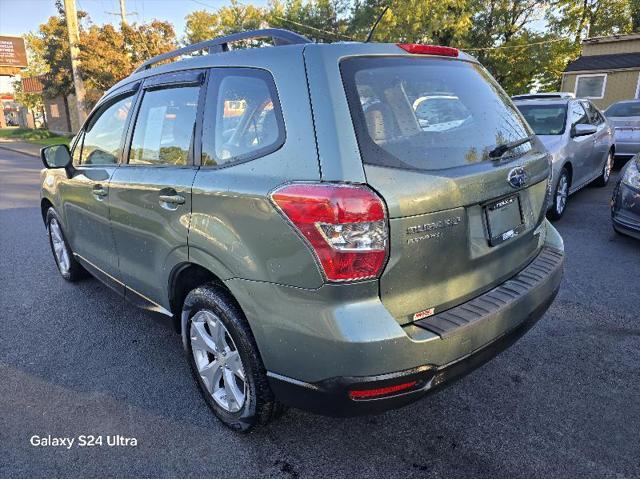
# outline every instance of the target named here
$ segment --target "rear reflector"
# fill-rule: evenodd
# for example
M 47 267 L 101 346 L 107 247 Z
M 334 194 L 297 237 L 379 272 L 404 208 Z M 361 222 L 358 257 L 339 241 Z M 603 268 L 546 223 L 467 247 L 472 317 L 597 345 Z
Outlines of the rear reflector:
M 411 44 L 396 44 L 401 48 L 409 53 L 413 54 L 417 54 L 436 55 L 443 56 L 458 57 L 460 51 L 456 48 L 443 46 L 433 45 Z
M 348 281 L 378 277 L 387 257 L 388 237 L 386 213 L 381 199 L 370 189 L 363 185 L 357 185 L 321 183 L 300 183 L 283 186 L 270 195 L 272 200 L 309 243 L 317 257 L 328 281 Z
M 359 390 L 355 390 L 349 391 L 349 397 L 354 400 L 363 399 L 370 399 L 387 395 L 395 393 L 409 389 L 416 385 L 418 381 L 412 381 L 406 383 L 380 388 L 373 389 Z

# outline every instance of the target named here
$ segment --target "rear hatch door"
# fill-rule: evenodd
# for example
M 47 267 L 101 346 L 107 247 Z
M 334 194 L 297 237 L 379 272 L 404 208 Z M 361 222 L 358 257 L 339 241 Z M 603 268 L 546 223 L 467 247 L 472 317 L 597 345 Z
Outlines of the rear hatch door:
M 380 280 L 380 298 L 398 321 L 403 324 L 440 312 L 477 296 L 514 275 L 535 257 L 542 244 L 540 224 L 546 211 L 547 181 L 550 170 L 548 155 L 506 95 L 484 69 L 474 61 L 407 55 L 395 57 L 355 57 L 341 62 L 341 69 L 368 184 L 384 198 L 388 209 L 390 232 L 389 260 Z

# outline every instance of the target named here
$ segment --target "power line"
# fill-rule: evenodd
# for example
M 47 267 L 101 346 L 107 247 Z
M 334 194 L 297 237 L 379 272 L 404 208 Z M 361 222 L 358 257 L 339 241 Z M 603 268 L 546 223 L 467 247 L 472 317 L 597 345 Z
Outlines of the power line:
M 271 17 L 291 24 L 312 30 L 322 33 L 328 34 L 337 37 L 341 37 L 353 41 L 358 41 L 350 36 L 335 32 L 332 32 L 324 30 L 304 24 L 288 19 L 282 17 L 271 15 Z
M 564 38 L 557 38 L 559 39 L 543 40 L 545 41 L 533 42 L 529 43 L 520 45 L 506 45 L 494 47 L 488 47 L 466 48 L 461 48 L 465 51 L 481 51 L 502 49 L 525 48 L 533 46 L 563 41 L 568 40 Z

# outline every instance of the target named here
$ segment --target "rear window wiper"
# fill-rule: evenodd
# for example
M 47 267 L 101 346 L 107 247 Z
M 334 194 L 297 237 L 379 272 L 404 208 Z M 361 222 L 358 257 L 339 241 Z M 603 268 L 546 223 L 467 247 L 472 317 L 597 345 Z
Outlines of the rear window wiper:
M 518 147 L 524 144 L 532 141 L 532 137 L 530 136 L 522 139 L 498 145 L 488 153 L 489 158 L 494 159 L 498 159 L 502 157 L 505 153 Z

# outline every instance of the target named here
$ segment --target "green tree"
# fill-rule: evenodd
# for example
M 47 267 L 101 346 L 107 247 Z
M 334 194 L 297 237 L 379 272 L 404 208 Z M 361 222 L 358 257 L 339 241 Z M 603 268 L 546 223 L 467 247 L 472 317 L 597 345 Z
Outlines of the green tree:
M 472 26 L 472 3 L 468 0 L 440 0 L 436 2 L 429 2 L 422 0 L 406 0 L 402 2 L 391 2 L 380 0 L 355 0 L 352 11 L 353 19 L 351 23 L 351 30 L 358 39 L 364 39 L 386 5 L 391 6 L 381 20 L 375 32 L 373 40 L 383 42 L 402 42 L 435 43 L 442 45 L 450 45 L 459 43 Z
M 219 36 L 250 30 L 259 29 L 265 20 L 265 10 L 251 5 L 244 5 L 235 0 L 231 0 L 230 6 L 226 6 L 219 9 L 215 12 L 209 12 L 202 10 L 192 12 L 186 16 L 186 24 L 185 28 L 186 38 L 186 43 L 190 44 L 206 40 L 212 39 Z
M 292 29 L 318 41 L 334 41 L 351 39 L 348 31 L 351 18 L 349 0 L 272 0 L 266 17 L 269 24 L 276 27 Z
M 632 29 L 631 0 L 555 0 L 547 14 L 547 19 L 550 31 L 571 37 L 575 47 L 579 47 L 581 41 L 588 37 L 600 36 L 604 35 L 629 33 Z
M 169 23 L 155 20 L 148 24 L 122 25 L 120 30 L 109 24 L 98 26 L 94 25 L 84 31 L 81 37 L 79 47 L 80 73 L 87 89 L 86 101 L 91 107 L 103 93 L 116 83 L 131 74 L 134 69 L 144 61 L 156 55 L 170 51 L 176 48 L 176 40 L 173 28 Z
M 640 0 L 629 0 L 630 5 L 631 17 L 631 30 L 636 33 L 640 33 Z

